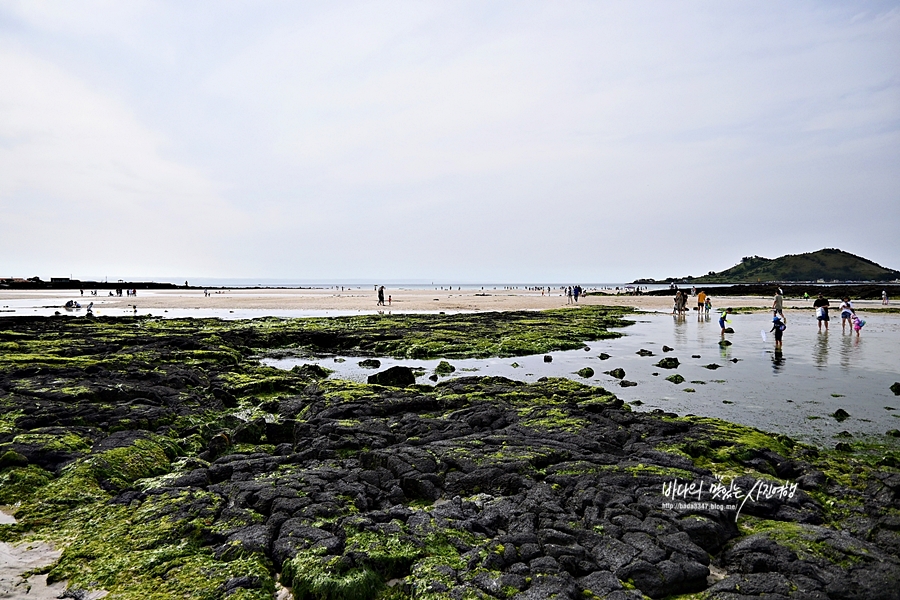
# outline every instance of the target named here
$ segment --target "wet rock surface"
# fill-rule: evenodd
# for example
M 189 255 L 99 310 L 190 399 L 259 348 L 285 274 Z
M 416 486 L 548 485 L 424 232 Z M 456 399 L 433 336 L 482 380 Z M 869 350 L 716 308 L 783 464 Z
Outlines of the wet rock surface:
M 11 544 L 28 535 L 62 543 L 65 551 L 47 575 L 50 582 L 68 580 L 72 595 L 105 588 L 124 597 L 272 598 L 276 576 L 300 598 L 640 598 L 702 593 L 708 598 L 896 598 L 900 576 L 900 472 L 870 456 L 811 448 L 786 438 L 718 421 L 664 412 L 634 413 L 610 392 L 565 379 L 543 379 L 531 385 L 503 378 L 467 377 L 428 386 L 365 385 L 330 380 L 314 369 L 278 371 L 247 360 L 248 350 L 225 343 L 228 331 L 216 331 L 217 345 L 197 329 L 170 322 L 149 333 L 124 322 L 92 340 L 95 352 L 57 360 L 66 350 L 36 353 L 47 334 L 7 321 L 0 336 L 8 355 L 0 373 L 0 504 L 19 502 L 16 525 L 0 525 L 0 537 Z M 675 481 L 705 487 L 732 485 L 757 495 L 744 502 L 736 522 L 736 499 L 678 496 L 670 486 Z M 793 483 L 793 493 L 760 494 L 760 490 Z M 28 350 L 30 359 L 16 362 L 9 356 Z M 711 583 L 710 566 L 724 576 Z
M 679 360 L 673 357 L 669 357 L 661 360 L 655 365 L 660 368 L 671 369 L 678 368 L 680 364 Z

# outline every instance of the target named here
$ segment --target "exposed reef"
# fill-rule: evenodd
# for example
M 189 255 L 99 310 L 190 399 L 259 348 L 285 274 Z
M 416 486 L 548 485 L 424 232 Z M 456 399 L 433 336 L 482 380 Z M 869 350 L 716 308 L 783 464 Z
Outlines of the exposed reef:
M 415 346 L 430 356 L 452 357 L 549 352 L 603 337 L 622 312 L 580 310 L 399 319 L 399 324 L 384 318 L 237 321 L 125 319 L 0 319 L 0 504 L 14 505 L 15 524 L 0 525 L 0 541 L 38 540 L 56 545 L 63 553 L 46 571 L 49 582 L 68 581 L 70 598 L 105 589 L 115 598 L 192 598 L 271 599 L 282 584 L 298 598 L 663 598 L 897 598 L 900 581 L 900 461 L 891 446 L 852 440 L 837 450 L 817 449 L 780 436 L 711 419 L 667 413 L 636 413 L 609 391 L 566 379 L 545 379 L 529 384 L 502 378 L 464 377 L 428 386 L 407 382 L 399 387 L 331 380 L 327 369 L 306 365 L 287 371 L 261 366 L 254 357 L 266 352 L 339 352 L 361 356 L 407 356 Z

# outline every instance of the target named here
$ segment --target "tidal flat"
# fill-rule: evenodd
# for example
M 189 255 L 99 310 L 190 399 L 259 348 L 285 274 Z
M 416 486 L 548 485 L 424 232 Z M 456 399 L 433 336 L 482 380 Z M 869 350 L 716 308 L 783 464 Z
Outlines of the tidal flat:
M 526 381 L 472 373 L 426 385 L 387 386 L 336 379 L 313 359 L 282 370 L 259 362 L 261 357 L 343 356 L 459 360 L 576 351 L 620 336 L 628 309 L 583 306 L 576 309 L 534 312 L 248 320 L 125 318 L 0 318 L 0 502 L 16 521 L 0 524 L 0 541 L 10 545 L 48 543 L 62 552 L 57 559 L 24 575 L 66 585 L 70 598 L 108 592 L 108 598 L 301 598 L 307 599 L 426 598 L 896 598 L 900 576 L 900 457 L 891 439 L 848 439 L 834 447 L 807 445 L 790 437 L 703 416 L 680 416 L 662 409 L 639 413 L 606 387 L 559 376 Z
M 262 359 L 265 364 L 288 369 L 301 364 L 316 364 L 333 371 L 330 377 L 366 383 L 376 364 L 381 369 L 403 364 L 414 369 L 419 383 L 430 383 L 476 374 L 533 382 L 543 377 L 565 377 L 615 390 L 617 396 L 641 412 L 659 409 L 680 414 L 699 414 L 791 436 L 803 442 L 832 446 L 849 438 L 884 438 L 886 432 L 900 428 L 900 399 L 890 389 L 899 378 L 896 349 L 900 331 L 900 320 L 893 314 L 866 313 L 867 325 L 859 338 L 852 330 L 842 332 L 838 322 L 829 333 L 817 332 L 813 312 L 792 311 L 784 347 L 780 353 L 773 350 L 770 312 L 743 311 L 731 318 L 736 331 L 726 336 L 730 345 L 722 346 L 717 317 L 678 317 L 666 314 L 639 312 L 624 315 L 630 325 L 610 329 L 622 336 L 589 341 L 577 348 L 527 356 L 448 359 L 452 371 L 437 372 L 443 358 L 419 359 L 378 356 L 375 361 L 348 355 L 329 356 L 307 354 L 301 357 L 277 352 Z M 678 359 L 678 367 L 668 369 L 657 366 L 662 359 Z M 577 374 L 586 367 L 594 371 L 588 378 Z M 835 419 L 835 413 L 847 415 Z

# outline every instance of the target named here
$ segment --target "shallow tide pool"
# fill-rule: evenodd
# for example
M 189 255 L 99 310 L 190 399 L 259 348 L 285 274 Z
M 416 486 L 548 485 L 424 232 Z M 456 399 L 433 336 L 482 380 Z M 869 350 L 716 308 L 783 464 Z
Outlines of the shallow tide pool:
M 619 330 L 625 335 L 618 339 L 588 342 L 585 349 L 550 353 L 553 362 L 545 362 L 542 355 L 508 358 L 449 360 L 457 370 L 447 378 L 473 375 L 500 376 L 523 381 L 534 381 L 541 377 L 565 377 L 605 387 L 640 411 L 660 409 L 670 412 L 716 417 L 815 442 L 833 444 L 838 433 L 882 436 L 900 426 L 900 398 L 890 391 L 891 384 L 900 380 L 900 318 L 894 315 L 867 314 L 862 336 L 841 332 L 840 319 L 832 321 L 829 333 L 818 333 L 814 317 L 797 313 L 789 314 L 782 353 L 775 354 L 770 315 L 763 313 L 732 315 L 730 324 L 736 332 L 725 336 L 733 345 L 720 348 L 720 332 L 716 316 L 699 320 L 694 315 L 679 319 L 665 314 L 641 313 L 632 317 L 636 324 Z M 358 365 L 360 357 L 264 359 L 263 363 L 285 369 L 309 362 L 335 370 L 331 377 L 363 382 L 374 372 L 396 365 L 424 368 L 426 373 L 416 381 L 426 383 L 440 360 L 415 360 L 380 357 L 380 369 L 365 369 Z M 621 388 L 619 380 L 603 373 L 618 368 L 625 369 L 625 380 L 639 384 Z M 671 356 L 681 363 L 675 370 L 656 367 L 656 363 Z M 575 371 L 590 366 L 596 374 L 589 378 L 580 377 Z M 841 422 L 831 416 L 840 408 L 851 415 Z M 682 384 L 673 384 L 665 378 L 677 373 L 686 379 Z M 642 349 L 652 352 L 653 357 L 636 354 Z M 611 356 L 605 360 L 598 358 L 602 352 Z M 664 344 L 675 350 L 663 353 Z M 712 364 L 720 366 L 713 370 L 705 367 Z

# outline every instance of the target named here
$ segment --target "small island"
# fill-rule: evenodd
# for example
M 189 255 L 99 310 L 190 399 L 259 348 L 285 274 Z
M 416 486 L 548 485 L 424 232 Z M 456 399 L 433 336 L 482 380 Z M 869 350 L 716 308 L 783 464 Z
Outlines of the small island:
M 818 251 L 794 255 L 787 255 L 774 259 L 752 256 L 742 258 L 740 263 L 729 269 L 717 273 L 712 271 L 700 276 L 670 277 L 662 280 L 648 279 L 635 280 L 635 284 L 681 283 L 700 284 L 712 283 L 719 284 L 758 283 L 765 282 L 824 283 L 867 282 L 895 282 L 900 280 L 900 271 L 887 268 L 872 261 L 838 249 L 823 249 Z

